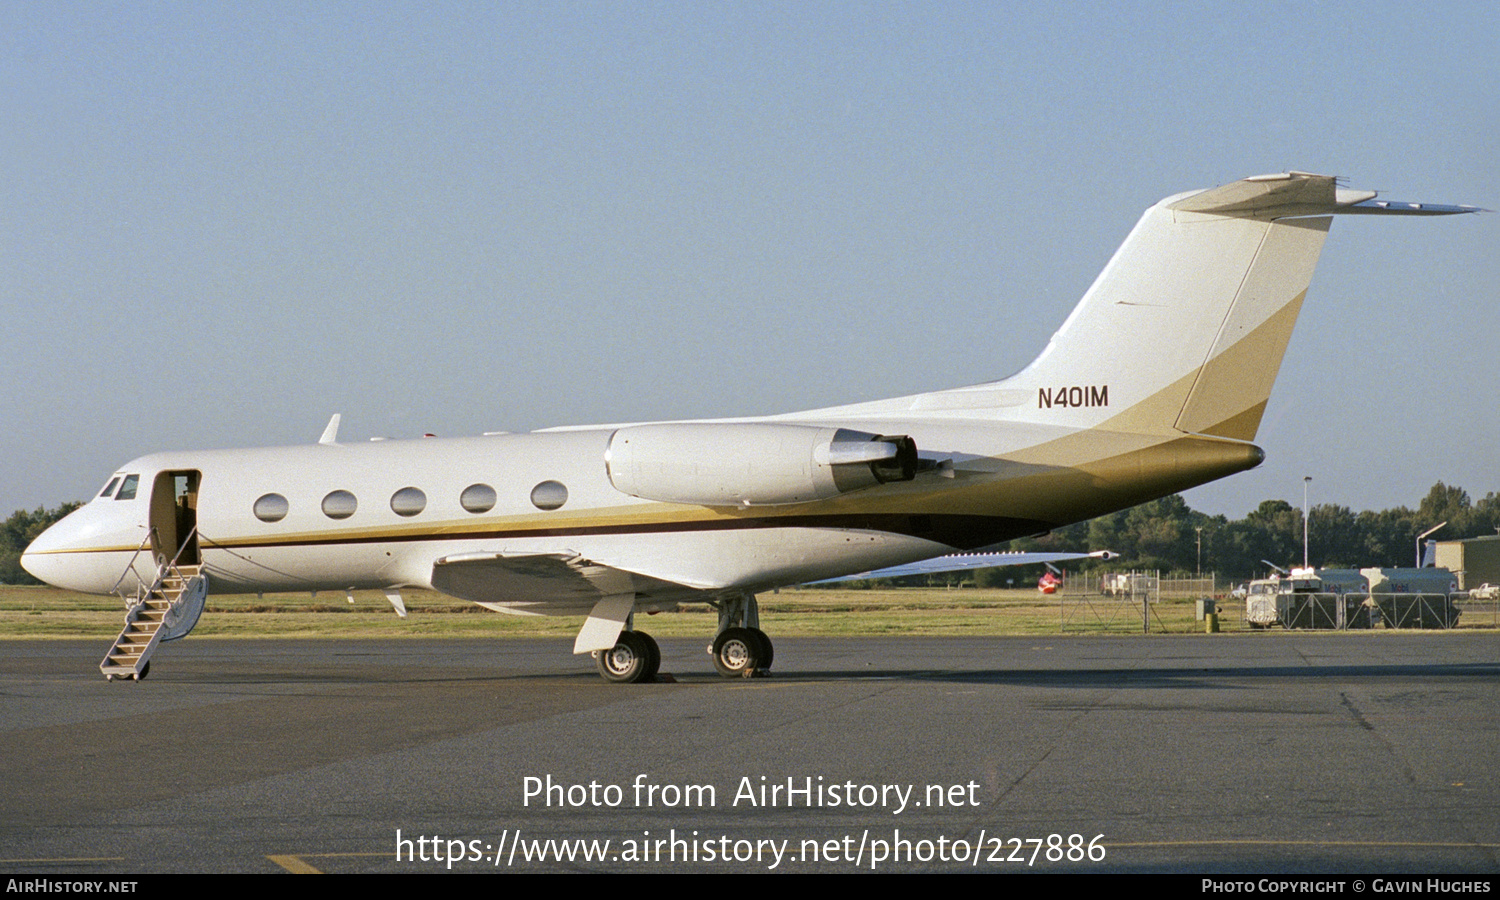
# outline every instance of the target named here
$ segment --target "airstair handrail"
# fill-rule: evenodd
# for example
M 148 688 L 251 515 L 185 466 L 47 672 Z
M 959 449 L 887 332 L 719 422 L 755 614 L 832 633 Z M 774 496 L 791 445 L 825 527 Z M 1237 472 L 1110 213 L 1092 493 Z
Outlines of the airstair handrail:
M 176 553 L 171 560 L 159 563 L 154 581 L 147 590 L 144 583 L 136 572 L 139 583 L 136 594 L 137 601 L 160 588 L 167 574 L 175 574 L 181 579 L 182 574 L 179 564 L 183 553 L 189 544 L 199 533 L 195 524 L 181 543 Z M 153 526 L 136 550 L 110 591 L 118 595 L 129 604 L 129 600 L 119 589 L 126 576 L 134 572 L 134 565 L 139 557 L 152 543 L 157 537 L 157 529 Z
M 137 559 L 153 542 L 157 535 L 156 528 L 152 526 L 128 562 L 118 579 L 110 589 L 108 593 L 114 593 L 126 600 L 124 594 L 118 590 L 127 575 L 134 573 L 134 566 Z M 140 596 L 139 586 L 136 595 Z M 140 575 L 137 573 L 138 581 Z

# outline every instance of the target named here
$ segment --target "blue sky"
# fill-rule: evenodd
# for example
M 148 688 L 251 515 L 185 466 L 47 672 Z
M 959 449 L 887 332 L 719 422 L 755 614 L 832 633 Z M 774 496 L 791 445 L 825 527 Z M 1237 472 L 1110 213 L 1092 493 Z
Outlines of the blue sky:
M 1499 206 L 1500 8 L 1483 3 L 1029 4 L 212 4 L 15 2 L 0 5 L 0 308 L 4 308 L 0 512 L 88 497 L 120 463 L 149 451 L 313 442 L 333 412 L 342 412 L 345 438 L 518 431 L 561 424 L 772 413 L 992 380 L 1024 366 L 1062 321 L 1145 207 L 1168 194 L 1286 168 L 1342 175 L 1389 198 Z M 1313 475 L 1312 499 L 1361 509 L 1413 504 L 1439 479 L 1480 496 L 1498 490 L 1500 215 L 1435 220 L 1340 219 L 1334 226 L 1258 440 L 1269 456 L 1262 468 L 1189 493 L 1192 506 L 1238 517 L 1269 496 L 1300 502 L 1303 475 Z M 1121 347 L 1122 363 L 1151 355 L 1142 347 Z

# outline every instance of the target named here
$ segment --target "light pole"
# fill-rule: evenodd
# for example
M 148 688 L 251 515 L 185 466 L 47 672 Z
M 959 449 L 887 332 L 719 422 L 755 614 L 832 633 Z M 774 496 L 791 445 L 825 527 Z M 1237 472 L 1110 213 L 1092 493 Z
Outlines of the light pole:
M 1416 558 L 1415 565 L 1418 569 L 1422 567 L 1422 543 L 1425 538 L 1439 530 L 1447 524 L 1447 520 L 1424 532 L 1417 536 L 1416 541 Z
M 1201 541 L 1203 526 L 1194 526 L 1197 533 L 1197 572 L 1196 577 L 1201 580 Z
M 1304 476 L 1304 500 L 1303 507 L 1304 529 L 1304 569 L 1309 568 L 1309 554 L 1308 549 L 1309 545 L 1308 534 L 1309 515 L 1308 508 L 1308 492 L 1311 476 Z

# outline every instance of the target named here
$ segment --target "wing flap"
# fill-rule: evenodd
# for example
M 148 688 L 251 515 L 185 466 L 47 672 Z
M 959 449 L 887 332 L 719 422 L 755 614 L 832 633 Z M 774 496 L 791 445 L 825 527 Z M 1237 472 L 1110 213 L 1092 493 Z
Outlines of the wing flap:
M 433 563 L 432 587 L 446 594 L 504 612 L 546 615 L 587 615 L 603 597 L 692 591 L 683 586 L 592 562 L 574 551 L 561 550 L 550 553 L 472 552 L 441 557 Z

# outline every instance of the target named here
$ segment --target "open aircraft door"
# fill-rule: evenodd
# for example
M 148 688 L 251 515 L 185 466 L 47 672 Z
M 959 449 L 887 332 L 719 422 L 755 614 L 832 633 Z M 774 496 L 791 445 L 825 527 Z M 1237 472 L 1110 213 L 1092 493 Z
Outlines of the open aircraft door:
M 196 517 L 198 490 L 201 473 L 197 470 L 172 470 L 158 473 L 154 479 L 151 496 L 150 517 L 153 555 L 159 565 L 175 560 L 178 565 L 195 566 L 200 563 Z

